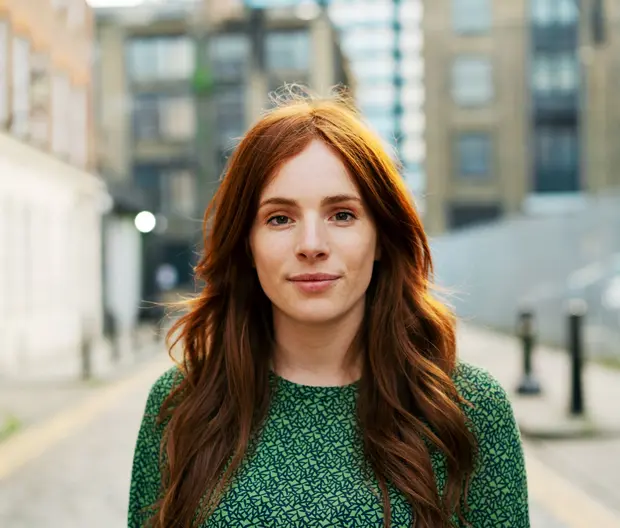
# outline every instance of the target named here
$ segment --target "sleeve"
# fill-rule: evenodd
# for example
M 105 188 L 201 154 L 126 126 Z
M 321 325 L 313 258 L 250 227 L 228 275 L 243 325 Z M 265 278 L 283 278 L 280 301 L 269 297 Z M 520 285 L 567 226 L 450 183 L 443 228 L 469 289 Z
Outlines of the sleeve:
M 527 481 L 523 449 L 520 434 L 508 396 L 498 382 L 488 374 L 480 371 L 483 383 L 477 384 L 476 393 L 469 401 L 474 404 L 474 408 L 468 411 L 478 442 L 478 459 L 476 468 L 469 486 L 468 500 L 469 510 L 465 516 L 473 528 L 530 528 Z
M 164 401 L 171 389 L 171 372 L 169 371 L 159 378 L 152 387 L 147 398 L 146 406 L 139 430 L 134 452 L 130 486 L 128 516 L 128 528 L 142 528 L 155 511 L 151 507 L 160 499 L 161 488 L 160 455 L 160 447 L 163 434 L 164 424 L 157 425 L 157 416 Z

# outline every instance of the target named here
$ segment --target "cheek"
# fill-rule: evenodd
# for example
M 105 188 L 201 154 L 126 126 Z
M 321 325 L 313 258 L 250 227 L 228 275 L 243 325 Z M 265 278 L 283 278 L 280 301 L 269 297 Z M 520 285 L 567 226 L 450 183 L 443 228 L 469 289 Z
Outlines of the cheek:
M 285 237 L 269 236 L 271 234 L 259 234 L 252 239 L 251 250 L 254 263 L 261 283 L 265 281 L 273 282 L 277 280 L 287 256 L 289 249 Z
M 350 269 L 356 269 L 363 270 L 372 265 L 375 259 L 376 251 L 376 238 L 372 232 L 370 233 L 360 233 L 354 237 L 347 237 L 340 246 L 343 257 L 348 264 Z

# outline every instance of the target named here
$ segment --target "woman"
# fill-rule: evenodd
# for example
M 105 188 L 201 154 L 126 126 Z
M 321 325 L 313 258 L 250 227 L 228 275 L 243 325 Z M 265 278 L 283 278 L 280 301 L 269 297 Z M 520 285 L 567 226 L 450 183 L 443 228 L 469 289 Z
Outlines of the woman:
M 488 373 L 456 360 L 454 319 L 449 310 L 430 295 L 432 264 L 424 229 L 395 166 L 377 138 L 342 101 L 295 99 L 266 114 L 247 134 L 237 148 L 206 216 L 205 253 L 195 272 L 206 285 L 177 326 L 184 352 L 182 363 L 164 374 L 151 389 L 136 447 L 130 495 L 129 527 L 406 527 L 431 528 L 457 526 L 523 528 L 529 526 L 526 482 L 520 438 L 506 394 Z

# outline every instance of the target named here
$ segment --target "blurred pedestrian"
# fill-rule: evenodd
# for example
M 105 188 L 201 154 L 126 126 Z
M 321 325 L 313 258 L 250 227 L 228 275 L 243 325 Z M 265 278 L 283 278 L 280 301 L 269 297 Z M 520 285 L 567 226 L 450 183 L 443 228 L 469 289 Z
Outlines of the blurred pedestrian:
M 165 373 L 152 387 L 137 442 L 130 492 L 129 526 L 180 527 L 387 526 L 429 528 L 456 526 L 525 528 L 529 526 L 526 481 L 521 442 L 507 394 L 487 372 L 456 359 L 455 318 L 432 294 L 432 260 L 423 226 L 394 162 L 344 98 L 291 97 L 257 122 L 238 145 L 207 214 L 204 257 L 195 270 L 206 286 L 178 323 L 184 354 L 182 362 Z

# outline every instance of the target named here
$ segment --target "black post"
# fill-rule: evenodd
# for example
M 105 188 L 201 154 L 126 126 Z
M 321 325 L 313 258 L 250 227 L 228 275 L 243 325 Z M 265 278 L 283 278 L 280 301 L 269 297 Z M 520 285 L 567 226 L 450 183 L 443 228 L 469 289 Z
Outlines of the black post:
M 83 323 L 81 341 L 81 376 L 84 381 L 91 379 L 92 375 L 92 342 L 93 338 L 92 333 L 92 323 L 88 320 Z
M 570 414 L 574 416 L 582 416 L 584 413 L 583 380 L 582 376 L 584 348 L 583 345 L 583 324 L 587 309 L 585 302 L 581 300 L 574 300 L 569 304 L 568 325 L 568 347 L 571 359 L 571 382 L 570 405 Z
M 518 334 L 522 344 L 523 354 L 523 373 L 521 381 L 517 389 L 518 393 L 524 395 L 537 395 L 541 393 L 540 383 L 533 374 L 532 361 L 532 357 L 535 344 L 534 319 L 534 315 L 532 311 L 524 308 L 519 314 L 519 319 Z

